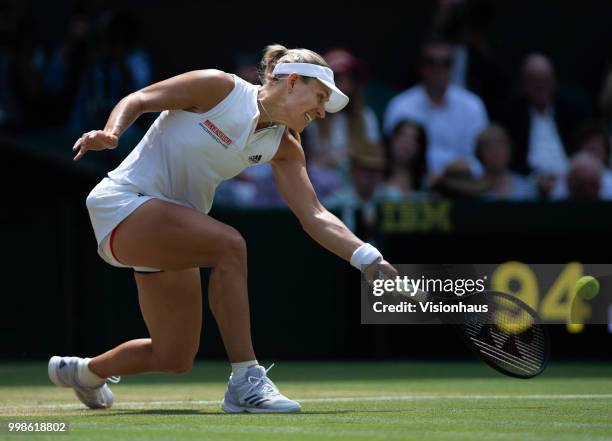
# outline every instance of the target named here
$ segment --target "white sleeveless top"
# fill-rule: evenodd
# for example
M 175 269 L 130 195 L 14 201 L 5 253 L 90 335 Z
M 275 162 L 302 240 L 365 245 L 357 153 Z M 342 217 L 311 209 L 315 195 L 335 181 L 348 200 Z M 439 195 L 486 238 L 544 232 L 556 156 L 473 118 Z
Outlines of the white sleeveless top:
M 119 184 L 130 184 L 140 189 L 145 194 L 183 202 L 201 212 L 208 213 L 212 205 L 215 189 L 221 181 L 234 177 L 248 167 L 270 161 L 276 153 L 286 127 L 279 125 L 255 131 L 259 116 L 257 97 L 259 87 L 249 83 L 232 74 L 235 88 L 218 104 L 206 113 L 194 113 L 181 110 L 166 110 L 161 113 L 135 148 L 116 169 L 107 174 L 110 179 Z

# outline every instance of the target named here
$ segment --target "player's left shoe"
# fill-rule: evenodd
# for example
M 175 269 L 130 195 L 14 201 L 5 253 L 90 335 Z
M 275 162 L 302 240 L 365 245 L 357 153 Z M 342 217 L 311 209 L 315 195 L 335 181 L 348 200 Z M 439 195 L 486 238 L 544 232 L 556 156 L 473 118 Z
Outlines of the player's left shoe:
M 256 413 L 293 413 L 301 411 L 301 406 L 297 401 L 291 400 L 281 394 L 275 384 L 267 377 L 267 373 L 273 366 L 272 364 L 268 369 L 258 366 L 248 369 L 243 378 L 239 379 L 234 379 L 230 376 L 226 393 L 223 401 L 221 405 L 222 410 L 228 413 L 239 413 L 243 412 Z
M 72 388 L 79 400 L 91 409 L 97 409 L 110 408 L 113 404 L 114 400 L 112 392 L 106 383 L 93 387 L 89 387 L 80 383 L 78 375 L 79 363 L 83 362 L 83 359 L 79 357 L 66 357 L 54 356 L 49 360 L 48 367 L 48 374 L 51 381 L 58 386 Z M 119 381 L 120 377 L 112 377 L 107 380 L 115 383 Z

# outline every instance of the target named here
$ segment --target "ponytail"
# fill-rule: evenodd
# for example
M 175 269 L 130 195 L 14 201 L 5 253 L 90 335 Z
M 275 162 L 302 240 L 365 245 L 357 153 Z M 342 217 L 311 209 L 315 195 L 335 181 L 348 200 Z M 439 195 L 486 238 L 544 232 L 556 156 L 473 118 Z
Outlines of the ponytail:
M 273 73 L 274 68 L 279 60 L 286 55 L 289 51 L 286 47 L 279 44 L 274 44 L 266 47 L 260 64 L 259 75 L 259 79 L 262 84 L 266 82 L 266 80 L 273 78 L 272 71 Z

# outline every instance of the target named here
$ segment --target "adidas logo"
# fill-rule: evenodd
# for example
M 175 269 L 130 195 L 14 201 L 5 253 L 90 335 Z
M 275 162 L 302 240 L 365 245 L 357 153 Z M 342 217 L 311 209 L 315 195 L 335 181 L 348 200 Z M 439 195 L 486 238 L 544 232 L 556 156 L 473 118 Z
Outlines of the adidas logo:
M 259 163 L 262 157 L 262 155 L 251 155 L 253 156 L 249 156 L 248 160 L 249 162 L 254 164 Z

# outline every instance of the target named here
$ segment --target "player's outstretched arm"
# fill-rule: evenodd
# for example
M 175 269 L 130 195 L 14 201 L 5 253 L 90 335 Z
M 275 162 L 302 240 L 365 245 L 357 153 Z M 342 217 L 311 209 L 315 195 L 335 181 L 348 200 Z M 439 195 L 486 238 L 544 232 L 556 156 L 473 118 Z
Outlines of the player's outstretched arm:
M 375 248 L 363 242 L 350 231 L 341 220 L 327 210 L 319 201 L 314 190 L 307 173 L 304 153 L 298 141 L 291 135 L 287 133 L 281 142 L 278 153 L 271 162 L 275 179 L 279 191 L 289 207 L 298 218 L 305 231 L 316 241 L 324 247 L 352 264 L 361 270 L 365 266 L 366 280 L 372 280 L 379 271 L 383 273 L 388 277 L 394 277 L 398 274 L 393 266 L 389 264 Z
M 134 122 L 141 114 L 149 112 L 157 112 L 165 110 L 180 109 L 197 112 L 205 112 L 213 107 L 229 94 L 233 87 L 233 79 L 229 74 L 216 70 L 199 70 L 182 74 L 148 86 L 125 97 L 114 107 L 103 130 L 93 130 L 82 135 L 73 146 L 73 151 L 79 151 L 73 159 L 78 160 L 89 150 L 95 150 L 114 149 L 118 144 L 119 138 Z

